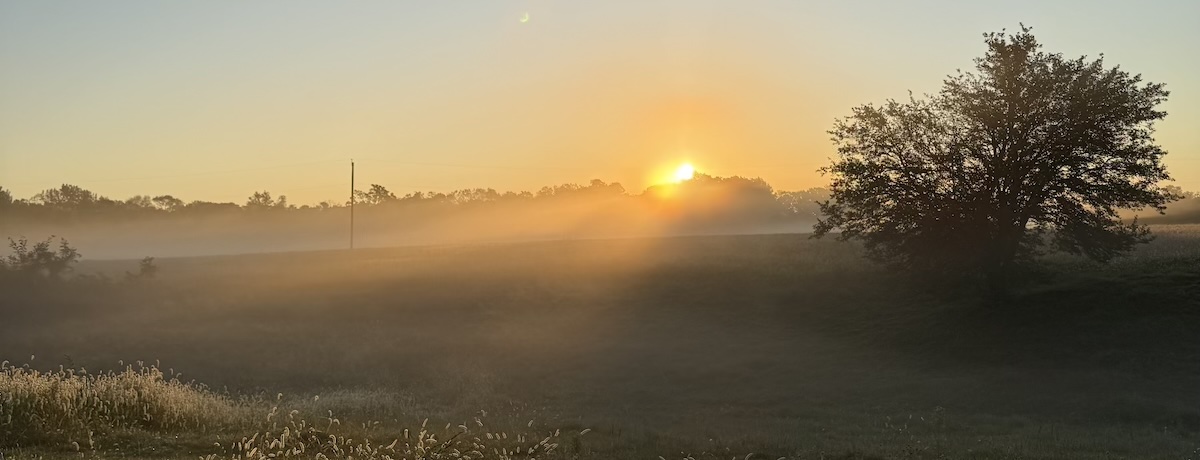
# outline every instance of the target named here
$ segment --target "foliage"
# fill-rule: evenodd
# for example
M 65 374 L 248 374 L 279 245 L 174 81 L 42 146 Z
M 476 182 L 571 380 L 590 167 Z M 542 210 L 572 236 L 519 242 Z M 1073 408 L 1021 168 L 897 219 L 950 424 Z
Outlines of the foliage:
M 72 265 L 77 262 L 80 257 L 78 250 L 70 245 L 67 240 L 59 238 L 58 250 L 52 249 L 53 236 L 43 241 L 37 242 L 31 246 L 27 238 L 9 239 L 9 246 L 12 252 L 0 264 L 6 272 L 23 276 L 52 279 L 58 279 L 72 269 Z
M 269 191 L 254 192 L 248 199 L 245 205 L 246 208 L 261 207 L 270 207 L 274 205 L 274 201 Z
M 180 199 L 174 197 L 170 195 L 162 195 L 153 198 L 152 202 L 155 208 L 163 211 L 172 212 L 179 210 L 184 206 L 184 202 Z
M 815 228 L 818 237 L 838 229 L 841 240 L 861 239 L 872 258 L 906 267 L 1000 274 L 1049 247 L 1104 262 L 1150 239 L 1146 226 L 1118 219 L 1118 209 L 1149 207 L 1161 210 L 1175 195 L 1158 185 L 1169 178 L 1161 159 L 1166 152 L 1153 142 L 1153 124 L 1167 114 L 1156 109 L 1169 95 L 1161 83 L 1142 83 L 1141 77 L 1105 65 L 1104 60 L 1066 59 L 1060 54 L 1046 52 L 1025 26 L 1019 34 L 986 33 L 987 53 L 975 62 L 975 72 L 948 77 L 940 93 L 921 99 L 857 107 L 830 130 L 839 155 L 823 172 L 832 176 L 831 199 L 820 204 L 824 217 Z
M 384 186 L 377 184 L 371 184 L 369 191 L 354 190 L 354 198 L 357 203 L 368 205 L 378 205 L 393 201 L 397 199 L 396 195 L 389 191 Z
M 38 202 L 51 207 L 56 207 L 66 209 L 77 209 L 92 205 L 98 202 L 106 201 L 93 192 L 84 189 L 78 186 L 68 184 L 64 184 L 56 189 L 48 189 L 34 196 L 33 201 Z
M 1167 185 L 1162 188 L 1166 192 L 1177 198 L 1178 201 L 1200 199 L 1200 193 L 1187 191 L 1176 185 Z
M 286 195 L 281 195 L 274 199 L 269 191 L 262 191 L 253 193 L 248 199 L 244 208 L 251 210 L 258 210 L 271 208 L 282 209 L 289 209 Z
M 820 209 L 818 203 L 830 199 L 830 193 L 828 189 L 818 187 L 800 191 L 786 192 L 777 192 L 777 198 L 781 205 L 790 212 L 799 215 L 816 218 L 820 216 Z
M 143 195 L 136 195 L 125 200 L 125 204 L 135 207 L 140 208 L 154 208 L 155 206 L 153 201 L 151 197 Z

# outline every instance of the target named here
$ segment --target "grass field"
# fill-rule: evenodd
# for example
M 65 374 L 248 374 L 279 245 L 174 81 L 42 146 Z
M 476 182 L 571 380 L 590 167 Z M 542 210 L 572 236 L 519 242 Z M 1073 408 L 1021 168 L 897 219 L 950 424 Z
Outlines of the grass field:
M 558 429 L 556 458 L 844 458 L 1200 458 L 1200 226 L 1158 227 L 1158 241 L 1105 267 L 1054 256 L 1043 278 L 1000 303 L 911 281 L 864 263 L 853 246 L 796 235 L 770 235 L 548 242 L 487 246 L 402 248 L 158 260 L 160 277 L 150 282 L 115 286 L 81 283 L 51 292 L 6 292 L 0 313 L 0 358 L 46 371 L 66 367 L 119 370 L 139 359 L 208 386 L 204 398 L 217 398 L 232 409 L 201 428 L 124 426 L 98 431 L 75 453 L 81 436 L 68 430 L 35 443 L 0 442 L 7 457 L 230 457 L 229 443 L 262 429 L 271 406 L 297 413 L 323 430 L 385 444 L 420 426 L 470 425 L 472 433 L 501 432 L 537 439 Z M 137 266 L 133 261 L 84 261 L 80 273 L 119 273 Z

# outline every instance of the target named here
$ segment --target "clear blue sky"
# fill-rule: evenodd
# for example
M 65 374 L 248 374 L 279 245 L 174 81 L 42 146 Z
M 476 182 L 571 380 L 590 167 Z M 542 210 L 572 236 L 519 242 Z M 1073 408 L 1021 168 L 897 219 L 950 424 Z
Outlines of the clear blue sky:
M 982 54 L 981 33 L 1029 24 L 1048 49 L 1073 55 L 1105 53 L 1110 62 L 1166 85 L 1173 92 L 1157 139 L 1170 151 L 1168 165 L 1181 187 L 1200 191 L 1200 1 L 811 1 L 626 1 L 580 2 L 527 0 L 484 2 L 151 1 L 137 2 L 49 1 L 0 3 L 0 184 L 22 198 L 62 183 L 74 183 L 118 199 L 137 194 L 173 194 L 184 199 L 241 201 L 253 191 L 266 189 L 300 203 L 344 198 L 348 158 L 359 159 L 359 184 L 380 183 L 399 193 L 420 189 L 446 190 L 477 186 L 516 190 L 600 178 L 638 189 L 659 180 L 682 160 L 712 174 L 758 176 L 784 190 L 824 185 L 816 171 L 833 153 L 825 131 L 854 105 L 936 90 L 942 78 Z

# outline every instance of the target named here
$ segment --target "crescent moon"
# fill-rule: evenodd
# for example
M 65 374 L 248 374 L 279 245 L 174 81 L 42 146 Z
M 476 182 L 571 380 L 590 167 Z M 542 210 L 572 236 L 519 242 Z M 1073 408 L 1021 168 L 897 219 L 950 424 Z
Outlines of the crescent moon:
M 529 21 L 530 17 L 529 13 L 527 12 L 523 14 L 519 21 L 522 23 L 526 23 Z

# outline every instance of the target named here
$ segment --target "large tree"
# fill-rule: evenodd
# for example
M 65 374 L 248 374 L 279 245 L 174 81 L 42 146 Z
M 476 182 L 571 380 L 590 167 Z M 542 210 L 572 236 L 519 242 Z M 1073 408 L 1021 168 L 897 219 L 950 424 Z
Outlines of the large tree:
M 822 172 L 832 177 L 830 199 L 820 204 L 823 217 L 815 228 L 817 237 L 838 230 L 840 240 L 861 239 L 871 257 L 906 267 L 952 270 L 989 275 L 1002 274 L 1048 247 L 1105 261 L 1150 238 L 1145 226 L 1117 218 L 1119 209 L 1152 207 L 1162 211 L 1174 194 L 1159 184 L 1170 179 L 1161 160 L 1166 152 L 1153 141 L 1153 124 L 1167 114 L 1156 109 L 1169 96 L 1162 84 L 1147 82 L 1116 67 L 1106 67 L 1103 59 L 1065 59 L 1061 54 L 1045 52 L 1026 26 L 1017 34 L 985 33 L 986 55 L 975 60 L 975 70 L 947 77 L 939 94 L 854 108 L 852 115 L 836 122 L 831 132 L 838 156 Z

